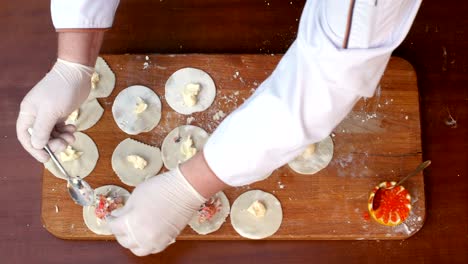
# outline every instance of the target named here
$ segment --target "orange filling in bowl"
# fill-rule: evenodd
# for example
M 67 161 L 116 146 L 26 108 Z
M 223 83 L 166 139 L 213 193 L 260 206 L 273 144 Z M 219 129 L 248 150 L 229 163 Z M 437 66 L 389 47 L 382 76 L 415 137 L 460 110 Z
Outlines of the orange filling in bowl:
M 369 197 L 368 204 L 369 212 L 373 219 L 377 221 L 378 223 L 389 226 L 395 226 L 405 221 L 411 210 L 411 197 L 408 191 L 402 186 L 397 186 L 390 189 L 385 189 L 397 184 L 394 182 L 382 182 L 373 189 Z M 376 193 L 379 188 L 383 188 L 380 192 Z M 375 203 L 376 210 L 373 209 L 373 203 Z

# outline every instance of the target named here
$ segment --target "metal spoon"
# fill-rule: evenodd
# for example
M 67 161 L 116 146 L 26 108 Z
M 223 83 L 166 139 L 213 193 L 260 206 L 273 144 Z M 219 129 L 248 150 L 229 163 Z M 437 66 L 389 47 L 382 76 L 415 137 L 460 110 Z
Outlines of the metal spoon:
M 77 204 L 83 206 L 89 206 L 94 204 L 94 191 L 88 183 L 79 177 L 73 177 L 68 174 L 60 162 L 55 155 L 50 149 L 48 145 L 43 148 L 49 155 L 55 164 L 67 179 L 67 188 L 70 195 L 73 201 Z M 32 136 L 32 129 L 28 129 L 28 131 Z
M 385 187 L 386 190 L 392 189 L 400 185 L 410 178 L 418 174 L 423 170 L 428 167 L 431 163 L 431 162 L 432 161 L 428 160 L 419 165 L 415 170 L 410 173 L 396 184 L 389 187 Z M 372 201 L 372 210 L 377 210 L 380 206 L 380 199 L 376 199 L 376 197 L 380 197 L 383 187 L 380 187 L 376 192 Z

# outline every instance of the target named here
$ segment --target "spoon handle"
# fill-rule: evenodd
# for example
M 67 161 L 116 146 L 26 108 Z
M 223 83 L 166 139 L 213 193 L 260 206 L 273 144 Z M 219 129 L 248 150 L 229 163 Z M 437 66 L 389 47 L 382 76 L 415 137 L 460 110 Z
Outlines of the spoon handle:
M 71 178 L 55 155 L 50 149 L 48 145 L 46 144 L 44 148 L 44 150 L 48 153 L 52 160 L 62 173 L 66 176 L 68 180 L 71 180 Z M 28 132 L 31 136 L 33 135 L 33 131 L 32 128 L 28 128 L 27 130 Z
M 426 168 L 432 163 L 430 162 L 432 161 L 428 160 L 419 165 L 414 171 L 410 173 L 405 177 L 398 182 L 395 186 L 395 187 L 400 185 L 408 179 L 416 175 Z
M 58 159 L 55 155 L 50 149 L 48 145 L 47 144 L 44 148 L 44 150 L 48 153 L 52 160 L 59 169 L 67 178 L 67 179 L 71 179 L 70 175 L 68 174 Z

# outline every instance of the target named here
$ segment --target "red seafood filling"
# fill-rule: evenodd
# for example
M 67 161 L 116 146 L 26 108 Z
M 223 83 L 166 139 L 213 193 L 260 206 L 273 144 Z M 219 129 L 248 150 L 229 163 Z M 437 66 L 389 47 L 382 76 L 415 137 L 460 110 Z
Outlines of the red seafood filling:
M 123 207 L 124 203 L 124 202 L 122 197 L 116 197 L 106 196 L 101 194 L 100 196 L 99 194 L 98 204 L 95 209 L 95 213 L 96 215 L 99 219 L 103 219 L 108 215 L 114 210 Z
M 202 205 L 198 211 L 199 221 L 201 223 L 211 220 L 216 213 L 220 211 L 221 207 L 221 203 L 219 199 L 217 197 L 216 199 L 212 198 L 211 199 Z

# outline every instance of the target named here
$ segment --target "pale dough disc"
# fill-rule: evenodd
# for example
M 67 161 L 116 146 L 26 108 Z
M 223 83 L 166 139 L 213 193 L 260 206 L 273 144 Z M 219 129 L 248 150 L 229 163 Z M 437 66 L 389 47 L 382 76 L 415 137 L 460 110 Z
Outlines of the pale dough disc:
M 92 139 L 84 133 L 80 132 L 74 132 L 75 142 L 71 144 L 71 147 L 77 151 L 83 153 L 78 159 L 71 161 L 60 162 L 70 176 L 74 177 L 79 176 L 80 178 L 84 178 L 90 174 L 94 169 L 97 163 L 99 156 L 98 150 L 96 145 Z M 50 160 L 44 164 L 47 169 L 54 175 L 59 178 L 66 179 L 66 178 L 61 172 L 58 167 L 54 164 L 52 160 Z M 55 153 L 55 154 L 60 161 L 60 153 Z
M 75 125 L 78 131 L 83 131 L 88 129 L 95 125 L 103 115 L 104 110 L 96 99 L 92 99 L 85 102 L 79 107 L 78 117 L 76 121 L 71 121 L 71 122 L 67 120 L 65 123 L 67 124 L 71 124 Z
M 216 94 L 216 88 L 213 79 L 205 72 L 199 69 L 191 68 L 181 68 L 170 76 L 165 85 L 165 97 L 170 107 L 180 114 L 189 115 L 195 112 L 200 112 L 206 110 L 214 101 Z M 187 106 L 184 102 L 182 93 L 188 83 L 198 83 L 201 87 L 198 97 L 198 102 L 193 106 Z
M 87 206 L 83 207 L 83 216 L 84 222 L 88 228 L 88 229 L 97 234 L 102 235 L 112 235 L 110 228 L 109 228 L 105 219 L 102 220 L 96 217 L 95 210 L 95 205 L 91 206 Z M 94 191 L 95 195 L 95 200 L 97 200 L 100 194 L 105 194 L 112 193 L 117 195 L 123 197 L 124 203 L 125 204 L 131 194 L 126 190 L 121 187 L 113 185 L 106 185 L 95 189 Z
M 293 160 L 288 163 L 291 169 L 300 174 L 314 174 L 327 167 L 333 157 L 333 151 L 334 147 L 333 142 L 330 136 L 329 136 L 316 144 L 315 151 L 310 157 L 306 159 L 301 155 L 300 155 Z
M 231 210 L 231 222 L 233 227 L 240 236 L 252 239 L 262 239 L 273 235 L 279 228 L 282 222 L 283 217 L 281 204 L 277 198 L 271 194 L 260 190 L 253 190 L 244 193 L 237 198 L 232 205 Z M 256 217 L 246 210 L 251 206 L 251 204 L 257 200 L 265 206 L 266 210 L 264 217 Z
M 129 138 L 127 138 L 118 144 L 112 155 L 112 167 L 115 172 L 122 182 L 130 186 L 136 186 L 147 179 L 156 175 L 162 167 L 161 152 L 159 148 L 148 145 Z M 147 161 L 147 166 L 142 169 L 138 169 L 133 166 L 134 165 L 126 160 L 128 155 L 138 155 Z
M 181 145 L 185 139 L 189 136 L 192 138 L 194 146 L 198 152 L 202 150 L 209 136 L 207 132 L 201 128 L 196 126 L 190 125 L 183 125 L 172 130 L 165 138 L 162 144 L 161 150 L 162 152 L 162 159 L 165 167 L 170 170 L 176 168 L 178 164 L 185 161 L 185 156 L 180 152 Z
M 130 135 L 136 135 L 143 132 L 147 132 L 153 129 L 159 122 L 161 118 L 161 102 L 158 96 L 152 90 L 147 87 L 139 85 L 134 85 L 122 90 L 117 96 L 113 104 L 112 111 L 115 121 L 121 130 Z M 147 109 L 138 115 L 134 111 L 138 101 L 138 97 L 142 99 L 147 105 Z
M 98 57 L 96 61 L 95 67 L 95 71 L 99 74 L 99 81 L 96 85 L 97 88 L 91 89 L 88 99 L 89 100 L 96 98 L 101 98 L 108 97 L 112 92 L 115 86 L 116 80 L 115 74 L 112 71 L 108 65 L 102 57 Z
M 194 215 L 189 223 L 190 227 L 199 234 L 204 235 L 217 231 L 222 225 L 225 221 L 230 211 L 230 206 L 229 201 L 224 193 L 221 191 L 214 195 L 213 198 L 220 200 L 221 204 L 220 211 L 215 214 L 210 220 L 207 220 L 202 223 L 199 222 L 199 217 L 198 212 Z

